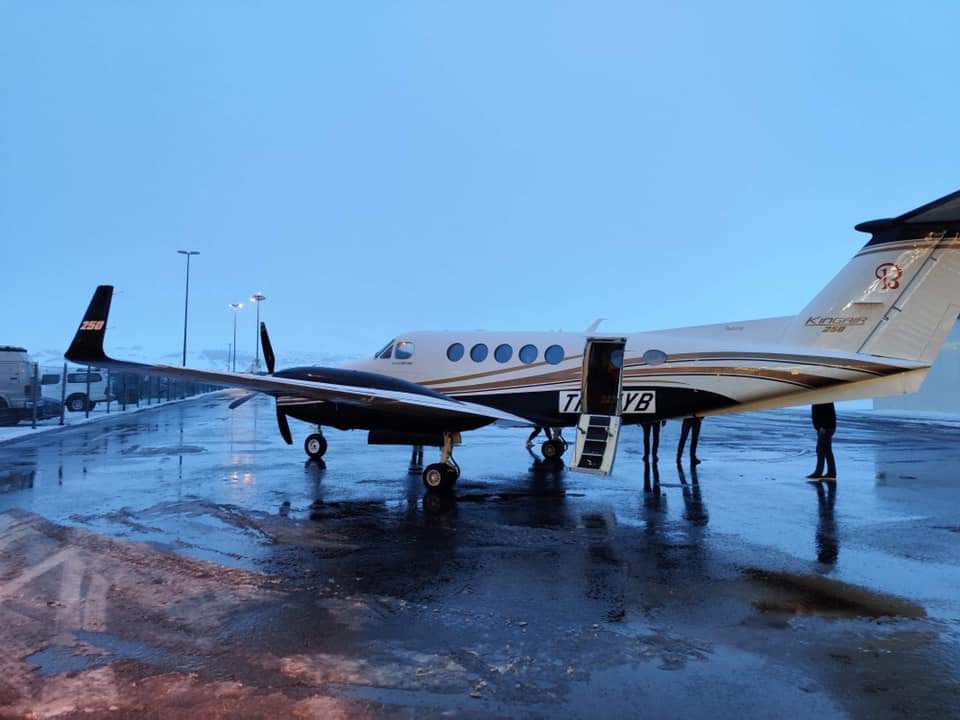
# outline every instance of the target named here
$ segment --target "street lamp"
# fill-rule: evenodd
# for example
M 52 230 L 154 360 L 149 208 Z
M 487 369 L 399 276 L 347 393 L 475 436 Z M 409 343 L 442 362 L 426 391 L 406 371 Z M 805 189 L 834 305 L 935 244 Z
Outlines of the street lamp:
M 259 371 L 260 339 L 260 303 L 266 299 L 266 297 L 262 292 L 258 292 L 251 296 L 250 301 L 256 304 L 257 309 L 256 326 L 256 342 L 255 346 L 256 350 L 255 371 Z
M 237 312 L 243 307 L 243 303 L 230 303 L 228 306 L 234 310 L 233 317 L 233 335 L 232 358 L 232 371 L 236 373 L 236 357 L 237 335 Z
M 186 366 L 187 329 L 189 293 L 190 257 L 194 255 L 198 255 L 200 251 L 182 250 L 176 252 L 186 256 L 186 276 L 185 297 L 184 320 L 183 350 L 182 355 L 182 366 Z

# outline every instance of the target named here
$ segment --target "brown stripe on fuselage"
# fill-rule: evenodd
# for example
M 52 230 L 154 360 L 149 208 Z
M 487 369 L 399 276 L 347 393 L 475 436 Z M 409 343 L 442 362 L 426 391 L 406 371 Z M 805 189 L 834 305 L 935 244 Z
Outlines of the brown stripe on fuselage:
M 666 364 L 649 366 L 640 358 L 629 359 L 625 362 L 624 377 L 640 376 L 649 377 L 676 375 L 719 375 L 767 379 L 808 387 L 819 387 L 844 380 L 786 370 L 729 366 L 703 367 L 676 367 L 681 362 L 715 362 L 721 360 L 753 360 L 765 362 L 791 363 L 877 375 L 886 375 L 901 371 L 906 368 L 866 361 L 826 358 L 814 356 L 768 353 L 703 352 L 699 353 L 678 353 L 670 356 Z M 468 385 L 458 384 L 470 379 L 500 375 L 525 368 L 511 368 L 419 383 L 447 394 L 477 391 L 503 390 L 541 385 L 561 384 L 579 379 L 581 367 Z M 526 367 L 543 366 L 547 363 L 538 363 Z
M 666 364 L 688 362 L 747 360 L 772 361 L 782 363 L 794 363 L 827 368 L 849 370 L 878 375 L 884 375 L 905 369 L 900 367 L 867 361 L 830 358 L 825 358 L 821 356 L 752 352 L 716 352 L 686 353 L 670 354 Z M 625 362 L 626 367 L 646 365 L 640 357 Z
M 450 387 L 438 387 L 437 390 L 446 394 L 455 393 L 459 391 L 475 390 L 504 389 L 515 387 L 525 387 L 533 385 L 556 384 L 574 381 L 580 377 L 580 367 L 548 373 L 543 373 L 533 376 L 521 377 L 491 382 Z
M 699 367 L 678 367 L 666 368 L 659 366 L 648 368 L 634 368 L 624 371 L 624 381 L 635 380 L 655 381 L 659 383 L 681 384 L 665 379 L 673 376 L 728 377 L 740 377 L 784 383 L 809 389 L 825 386 L 844 381 L 839 379 L 784 371 L 754 368 L 717 367 L 713 368 Z M 456 395 L 466 393 L 527 389 L 536 386 L 565 384 L 573 381 L 576 377 L 559 378 L 546 381 L 541 378 L 529 378 L 522 382 L 517 379 L 511 381 L 468 385 L 445 389 L 446 394 Z
M 546 367 L 549 363 L 542 361 L 523 365 L 506 367 L 495 370 L 469 374 L 453 376 L 448 378 L 423 381 L 417 384 L 425 386 L 437 385 L 455 382 L 460 382 L 473 379 L 498 375 L 518 372 L 541 367 Z M 565 357 L 565 360 L 574 360 L 582 358 L 582 354 Z
M 634 368 L 624 373 L 625 379 L 636 379 L 654 377 L 658 375 L 691 376 L 716 376 L 750 378 L 781 382 L 808 388 L 815 388 L 843 381 L 839 379 L 789 371 L 781 371 L 764 368 L 730 367 L 674 367 L 669 369 L 657 368 Z

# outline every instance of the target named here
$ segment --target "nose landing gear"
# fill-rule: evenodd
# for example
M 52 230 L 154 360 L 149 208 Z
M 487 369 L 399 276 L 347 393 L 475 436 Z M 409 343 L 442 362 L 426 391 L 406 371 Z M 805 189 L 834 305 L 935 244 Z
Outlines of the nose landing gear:
M 545 460 L 556 460 L 560 459 L 567 449 L 567 442 L 562 438 L 560 429 L 552 429 L 547 428 L 548 439 L 541 445 L 541 451 Z
M 311 460 L 315 460 L 319 461 L 325 455 L 328 446 L 325 438 L 322 433 L 315 433 L 310 435 L 305 439 L 304 446 L 305 451 Z
M 460 469 L 452 456 L 453 446 L 460 443 L 460 433 L 444 433 L 440 462 L 428 465 L 424 471 L 422 477 L 425 488 L 429 491 L 448 491 L 453 488 L 460 475 Z

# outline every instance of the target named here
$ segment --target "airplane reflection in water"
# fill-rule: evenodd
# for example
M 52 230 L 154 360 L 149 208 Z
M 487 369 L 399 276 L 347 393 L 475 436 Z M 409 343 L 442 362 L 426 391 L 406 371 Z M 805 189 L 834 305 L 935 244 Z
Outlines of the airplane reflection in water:
M 583 527 L 594 533 L 601 529 L 612 529 L 616 524 L 616 511 L 577 513 L 571 503 L 565 484 L 565 468 L 554 461 L 545 461 L 532 452 L 528 480 L 519 487 L 503 490 L 465 492 L 461 493 L 424 492 L 412 473 L 408 477 L 405 499 L 405 518 L 415 524 L 426 517 L 440 520 L 450 518 L 466 507 L 496 507 L 498 515 L 510 525 L 545 528 L 556 527 Z M 655 546 L 664 546 L 668 555 L 683 550 L 687 564 L 695 560 L 698 566 L 703 564 L 706 533 L 710 518 L 697 468 L 687 470 L 676 465 L 678 483 L 662 484 L 658 463 L 645 462 L 643 468 L 642 509 L 640 515 L 644 525 L 643 536 Z M 810 483 L 817 493 L 817 521 L 813 539 L 817 562 L 826 565 L 835 565 L 839 556 L 839 531 L 834 512 L 837 494 L 837 485 Z M 326 467 L 322 462 L 306 461 L 303 466 L 314 500 L 309 517 L 316 522 L 326 518 L 323 479 Z M 668 490 L 679 489 L 684 508 L 680 516 L 683 522 L 668 517 Z M 291 507 L 286 503 L 279 512 L 286 515 Z M 665 558 L 667 566 L 675 564 L 676 559 Z

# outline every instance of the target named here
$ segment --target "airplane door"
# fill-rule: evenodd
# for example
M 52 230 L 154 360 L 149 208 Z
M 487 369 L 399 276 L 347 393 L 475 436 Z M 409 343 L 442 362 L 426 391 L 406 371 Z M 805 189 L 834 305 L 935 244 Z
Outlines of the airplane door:
M 608 475 L 612 471 L 620 429 L 621 395 L 625 338 L 587 338 L 583 358 L 581 394 L 581 413 L 578 421 L 575 451 L 571 469 Z

